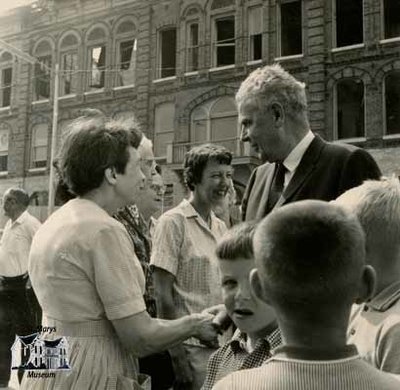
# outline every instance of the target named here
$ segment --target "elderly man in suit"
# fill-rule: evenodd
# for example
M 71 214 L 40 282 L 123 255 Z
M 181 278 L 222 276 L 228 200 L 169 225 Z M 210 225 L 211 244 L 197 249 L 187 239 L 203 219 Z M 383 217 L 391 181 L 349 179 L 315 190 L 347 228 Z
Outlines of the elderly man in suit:
M 349 145 L 339 145 L 326 142 L 310 130 L 307 114 L 307 103 L 304 83 L 299 82 L 279 65 L 275 64 L 254 70 L 241 85 L 236 96 L 239 112 L 239 119 L 241 126 L 241 138 L 243 142 L 250 142 L 251 146 L 258 152 L 265 163 L 253 170 L 242 203 L 243 219 L 247 221 L 262 218 L 274 209 L 284 204 L 305 199 L 333 200 L 348 189 L 358 185 L 367 179 L 379 179 L 381 173 L 375 161 L 365 150 Z

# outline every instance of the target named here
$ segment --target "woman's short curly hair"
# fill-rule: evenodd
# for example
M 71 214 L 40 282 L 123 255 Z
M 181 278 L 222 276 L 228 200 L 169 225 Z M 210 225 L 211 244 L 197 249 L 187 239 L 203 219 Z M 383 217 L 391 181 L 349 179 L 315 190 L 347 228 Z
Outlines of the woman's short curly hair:
M 208 161 L 216 161 L 221 164 L 230 165 L 232 160 L 232 154 L 229 150 L 222 146 L 211 144 L 204 144 L 193 148 L 188 152 L 186 154 L 184 158 L 184 179 L 185 183 L 190 190 L 194 192 L 195 185 L 201 182 L 203 173 Z
M 109 119 L 103 116 L 90 116 L 80 117 L 73 121 L 68 127 L 66 131 L 57 161 L 59 173 L 63 182 L 67 185 L 69 189 L 74 195 L 81 196 L 100 186 L 104 179 L 104 170 L 111 167 L 118 173 L 124 173 L 127 164 L 129 160 L 129 152 L 128 147 L 137 148 L 142 138 L 142 134 L 139 128 L 130 122 Z

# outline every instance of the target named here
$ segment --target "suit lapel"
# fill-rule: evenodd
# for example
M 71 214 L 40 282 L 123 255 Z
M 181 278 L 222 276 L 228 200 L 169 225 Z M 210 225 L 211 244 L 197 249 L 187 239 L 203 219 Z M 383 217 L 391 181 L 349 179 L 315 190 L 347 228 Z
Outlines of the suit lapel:
M 274 173 L 274 170 L 275 164 L 270 164 L 266 167 L 265 172 L 265 174 L 263 182 L 264 184 L 265 182 L 264 187 L 262 190 L 262 195 L 260 201 L 259 206 L 257 209 L 256 219 L 262 219 L 266 214 L 270 189 Z
M 318 161 L 321 152 L 325 145 L 325 143 L 317 134 L 304 154 L 301 160 L 299 165 L 296 170 L 288 185 L 283 192 L 281 196 L 278 200 L 274 208 L 279 207 L 286 203 L 294 194 L 298 189 L 310 175 L 314 169 Z

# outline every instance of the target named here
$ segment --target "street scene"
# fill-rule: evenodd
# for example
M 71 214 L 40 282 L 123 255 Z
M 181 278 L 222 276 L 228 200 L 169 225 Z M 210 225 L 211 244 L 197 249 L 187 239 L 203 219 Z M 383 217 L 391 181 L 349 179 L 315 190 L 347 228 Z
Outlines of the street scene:
M 389 390 L 400 389 L 400 1 L 390 0 L 1 0 L 0 15 L 0 389 L 142 389 Z

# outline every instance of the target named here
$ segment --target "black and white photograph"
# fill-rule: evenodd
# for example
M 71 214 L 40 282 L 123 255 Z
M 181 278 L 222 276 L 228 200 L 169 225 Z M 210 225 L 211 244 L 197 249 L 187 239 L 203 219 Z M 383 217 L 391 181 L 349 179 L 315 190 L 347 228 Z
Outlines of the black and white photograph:
M 0 390 L 400 390 L 400 0 L 0 0 Z

